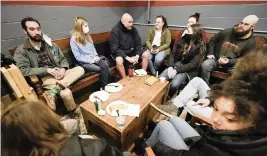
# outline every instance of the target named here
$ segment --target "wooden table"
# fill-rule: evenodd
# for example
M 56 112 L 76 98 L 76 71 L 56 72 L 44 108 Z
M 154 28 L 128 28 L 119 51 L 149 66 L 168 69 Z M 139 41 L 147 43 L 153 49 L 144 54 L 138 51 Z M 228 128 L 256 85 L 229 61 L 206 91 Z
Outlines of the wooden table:
M 154 117 L 156 113 L 153 109 L 149 109 L 149 105 L 152 101 L 155 104 L 162 104 L 165 97 L 168 86 L 168 82 L 157 82 L 151 86 L 144 84 L 144 81 L 150 76 L 146 76 L 142 77 L 127 77 L 119 81 L 124 87 L 121 92 L 114 93 L 110 93 L 110 97 L 109 100 L 103 103 L 102 106 L 104 108 L 110 103 L 114 101 L 120 100 L 132 104 L 140 104 L 140 112 L 139 117 L 135 117 L 125 116 L 125 126 L 122 130 L 118 129 L 116 121 L 116 117 L 111 116 L 107 114 L 104 116 L 100 116 L 96 113 L 94 104 L 88 100 L 81 104 L 81 109 L 86 123 L 90 122 L 97 125 L 106 133 L 114 139 L 112 140 L 118 141 L 120 148 L 124 151 L 129 151 L 133 146 L 134 141 L 143 131 L 146 126 L 147 122 Z

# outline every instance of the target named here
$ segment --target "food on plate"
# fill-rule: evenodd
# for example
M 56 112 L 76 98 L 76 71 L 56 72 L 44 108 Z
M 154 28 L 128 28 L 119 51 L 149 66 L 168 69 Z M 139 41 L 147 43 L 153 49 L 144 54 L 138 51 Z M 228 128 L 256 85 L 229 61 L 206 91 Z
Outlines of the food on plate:
M 127 105 L 123 103 L 117 103 L 119 104 L 114 104 L 110 106 L 110 107 L 112 111 L 117 110 L 127 109 Z

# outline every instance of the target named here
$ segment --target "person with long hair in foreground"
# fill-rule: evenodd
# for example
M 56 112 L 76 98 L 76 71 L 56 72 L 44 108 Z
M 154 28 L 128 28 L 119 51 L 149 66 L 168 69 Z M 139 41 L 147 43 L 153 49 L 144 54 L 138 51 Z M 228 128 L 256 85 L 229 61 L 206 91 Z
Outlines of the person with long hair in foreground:
M 1 155 L 4 156 L 90 156 L 108 156 L 106 155 L 115 156 L 122 156 L 123 154 L 115 148 L 107 144 L 106 140 L 98 139 L 83 139 L 76 135 L 70 135 L 56 119 L 53 112 L 46 106 L 42 102 L 38 101 L 19 101 L 11 104 L 4 109 L 1 116 L 1 129 L 2 141 L 1 139 L 2 146 Z

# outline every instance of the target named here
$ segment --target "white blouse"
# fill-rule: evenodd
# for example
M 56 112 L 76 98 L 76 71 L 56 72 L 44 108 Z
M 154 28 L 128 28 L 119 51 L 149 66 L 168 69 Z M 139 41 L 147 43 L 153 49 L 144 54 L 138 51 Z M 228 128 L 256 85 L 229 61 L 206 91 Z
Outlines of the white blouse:
M 157 31 L 155 31 L 155 35 L 152 43 L 152 47 L 153 45 L 157 45 L 159 48 L 161 41 L 161 32 Z

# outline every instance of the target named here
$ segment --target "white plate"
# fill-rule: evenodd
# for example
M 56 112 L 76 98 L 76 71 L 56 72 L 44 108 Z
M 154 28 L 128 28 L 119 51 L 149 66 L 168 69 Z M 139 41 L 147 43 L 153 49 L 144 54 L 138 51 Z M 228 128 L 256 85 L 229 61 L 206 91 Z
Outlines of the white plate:
M 127 107 L 127 103 L 126 103 L 122 101 L 115 101 L 111 102 L 106 108 L 106 111 L 109 115 L 114 116 L 118 116 L 116 110 L 113 110 L 112 112 L 111 106 L 116 105 L 122 105 L 126 107 Z M 124 115 L 123 112 L 123 110 L 119 110 L 119 113 L 121 111 L 120 115 Z
M 113 101 L 115 102 L 111 102 L 106 108 L 106 111 L 109 115 L 114 116 L 118 116 L 117 112 L 115 111 L 118 109 L 114 108 L 114 110 L 110 109 L 113 107 L 111 106 L 117 105 L 121 105 L 125 108 L 119 109 L 119 114 L 122 115 L 135 116 L 139 117 L 140 109 L 140 105 L 138 104 L 129 104 L 125 102 L 121 101 Z
M 147 74 L 147 72 L 143 69 L 137 69 L 139 70 L 135 70 L 134 73 L 135 76 L 146 76 Z
M 104 102 L 108 100 L 110 96 L 108 92 L 104 91 L 98 91 L 93 93 L 89 96 L 89 100 L 92 102 L 95 102 L 97 99 L 98 103 L 100 100 L 98 99 L 100 99 Z M 96 98 L 97 97 L 99 98 Z
M 107 84 L 105 87 L 105 90 L 108 92 L 114 93 L 112 92 L 118 92 L 122 90 L 123 89 L 123 85 L 119 83 L 109 83 L 111 84 Z M 119 87 L 114 87 L 117 86 Z

